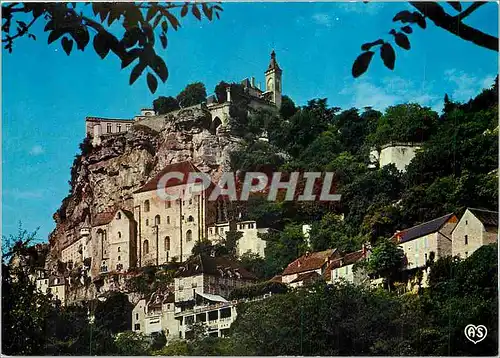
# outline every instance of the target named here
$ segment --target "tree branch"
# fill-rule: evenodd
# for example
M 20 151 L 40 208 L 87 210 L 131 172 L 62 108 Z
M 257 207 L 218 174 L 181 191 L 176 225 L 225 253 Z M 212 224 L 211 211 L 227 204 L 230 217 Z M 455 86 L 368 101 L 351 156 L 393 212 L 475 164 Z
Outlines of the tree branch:
M 478 1 L 476 2 L 475 2 L 470 6 L 466 9 L 457 15 L 455 17 L 461 20 L 468 16 L 472 13 L 478 8 L 483 5 L 487 3 L 486 1 Z
M 444 10 L 437 2 L 412 2 L 411 0 L 410 4 L 426 17 L 433 21 L 435 25 L 442 28 L 464 40 L 472 42 L 477 45 L 498 52 L 499 49 L 498 38 L 487 34 L 480 31 L 461 22 L 460 18 L 449 15 Z M 471 13 L 476 9 L 472 9 L 469 13 Z M 464 12 L 469 10 L 469 8 L 464 11 Z
M 12 41 L 17 38 L 22 36 L 29 32 L 29 29 L 34 23 L 38 18 L 33 18 L 27 26 L 16 34 L 12 36 L 7 35 L 7 36 L 4 40 L 2 37 L 2 43 Z

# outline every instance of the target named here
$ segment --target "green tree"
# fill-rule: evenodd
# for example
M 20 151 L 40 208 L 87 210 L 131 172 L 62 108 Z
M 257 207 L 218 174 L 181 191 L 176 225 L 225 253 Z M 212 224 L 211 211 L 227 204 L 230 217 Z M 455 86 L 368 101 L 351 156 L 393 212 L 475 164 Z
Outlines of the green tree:
M 115 333 L 126 331 L 132 328 L 131 318 L 133 306 L 130 302 L 126 294 L 119 292 L 117 293 L 113 293 L 103 302 L 98 302 L 97 306 L 94 313 L 95 315 L 95 322 L 96 326 L 101 327 Z
M 156 91 L 159 79 L 164 83 L 168 77 L 168 69 L 163 59 L 156 53 L 155 42 L 160 44 L 163 50 L 167 47 L 168 27 L 177 30 L 180 26 L 179 18 L 191 14 L 199 20 L 205 17 L 211 22 L 214 16 L 219 18 L 222 7 L 218 4 L 205 3 L 197 4 L 189 2 L 181 3 L 168 2 L 164 3 L 78 3 L 62 2 L 60 3 L 16 3 L 2 4 L 2 43 L 5 49 L 12 53 L 14 42 L 24 37 L 37 40 L 37 36 L 32 32 L 38 27 L 48 34 L 48 43 L 50 44 L 60 39 L 62 49 L 70 56 L 75 44 L 77 49 L 83 51 L 92 40 L 95 53 L 103 59 L 111 52 L 121 61 L 121 68 L 126 68 L 138 59 L 130 74 L 130 84 L 134 83 L 144 72 L 148 68 L 146 77 L 148 86 L 152 94 Z
M 348 233 L 349 229 L 348 229 L 340 216 L 332 213 L 328 213 L 319 221 L 315 222 L 311 225 L 311 229 L 309 233 L 311 247 L 313 251 L 322 251 L 331 248 L 335 248 L 344 253 L 355 251 L 359 246 L 355 239 L 351 238 Z
M 117 350 L 117 355 L 128 356 L 142 356 L 149 355 L 150 344 L 148 337 L 141 333 L 130 331 L 125 331 L 116 335 L 115 342 Z
M 403 250 L 396 244 L 388 240 L 383 239 L 375 246 L 369 258 L 366 263 L 366 267 L 370 275 L 375 276 L 386 278 L 387 287 L 390 289 L 393 283 L 401 271 L 405 266 Z
M 153 107 L 155 111 L 159 115 L 168 113 L 175 110 L 180 109 L 179 104 L 176 98 L 169 96 L 170 97 L 161 96 L 159 97 L 153 101 Z
M 207 95 L 204 83 L 198 82 L 194 82 L 196 83 L 189 84 L 178 94 L 176 98 L 180 107 L 184 108 L 195 105 L 205 102 Z
M 291 98 L 285 95 L 283 97 L 282 95 L 282 100 L 280 110 L 280 116 L 281 114 L 282 119 L 287 120 L 291 117 L 299 110 Z

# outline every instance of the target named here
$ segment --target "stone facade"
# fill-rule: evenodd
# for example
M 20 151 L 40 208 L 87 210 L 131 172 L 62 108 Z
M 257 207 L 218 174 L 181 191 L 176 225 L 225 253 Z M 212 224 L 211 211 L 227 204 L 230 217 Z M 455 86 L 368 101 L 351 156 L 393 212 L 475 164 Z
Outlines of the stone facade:
M 238 240 L 236 252 L 239 257 L 248 252 L 259 255 L 261 257 L 265 257 L 266 241 L 262 240 L 258 235 L 268 232 L 268 228 L 257 228 L 257 223 L 254 221 L 242 221 L 235 224 L 236 230 L 242 233 L 242 237 Z M 226 238 L 226 234 L 230 229 L 229 221 L 224 223 L 215 224 L 208 226 L 208 239 L 212 242 L 217 242 Z
M 370 159 L 373 168 L 373 163 L 378 162 L 380 168 L 381 167 L 391 164 L 394 164 L 399 171 L 405 172 L 407 167 L 415 156 L 418 151 L 421 147 L 421 144 L 407 143 L 393 143 L 382 146 L 380 152 L 373 148 L 370 153 Z
M 463 259 L 467 258 L 469 256 L 480 247 L 492 243 L 497 242 L 498 238 L 498 212 L 486 210 L 468 208 L 456 226 L 452 233 L 452 252 L 453 256 L 458 256 Z

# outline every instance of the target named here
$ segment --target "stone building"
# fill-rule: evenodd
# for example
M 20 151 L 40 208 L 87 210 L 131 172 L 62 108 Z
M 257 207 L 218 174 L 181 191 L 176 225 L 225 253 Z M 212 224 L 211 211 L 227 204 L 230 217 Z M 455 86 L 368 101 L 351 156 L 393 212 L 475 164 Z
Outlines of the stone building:
M 324 274 L 324 278 L 326 282 L 332 283 L 340 281 L 346 281 L 355 284 L 363 284 L 369 282 L 369 278 L 365 271 L 361 269 L 355 269 L 353 265 L 369 257 L 370 251 L 369 247 L 367 245 L 363 245 L 362 249 L 357 251 L 346 254 L 344 256 L 333 259 L 327 268 Z
M 457 224 L 458 220 L 455 214 L 451 213 L 435 219 L 407 229 L 395 233 L 392 239 L 403 249 L 407 265 L 405 270 L 410 270 L 418 268 L 425 268 L 429 259 L 434 255 L 434 261 L 452 254 L 452 238 L 451 233 Z M 426 269 L 423 274 L 423 283 L 426 284 L 428 271 Z
M 370 153 L 370 167 L 376 167 L 375 163 L 377 163 L 380 168 L 393 163 L 399 171 L 405 172 L 407 167 L 420 149 L 422 144 L 414 143 L 389 143 L 381 147 L 380 150 L 372 149 Z
M 319 252 L 306 253 L 292 262 L 286 267 L 281 276 L 281 283 L 289 284 L 293 287 L 302 285 L 314 279 L 318 279 L 324 275 L 329 265 L 334 259 L 339 257 L 340 255 L 336 249 L 329 249 Z
M 261 257 L 265 257 L 266 241 L 262 240 L 258 235 L 260 233 L 267 233 L 268 229 L 266 228 L 257 228 L 257 224 L 256 221 L 242 221 L 235 223 L 235 230 L 236 230 L 242 233 L 242 237 L 238 241 L 236 251 L 238 257 L 239 257 L 248 252 L 259 255 Z M 224 223 L 218 223 L 208 226 L 208 239 L 212 242 L 217 242 L 226 239 L 226 234 L 230 229 L 229 221 Z
M 138 224 L 138 245 L 137 249 L 138 266 L 159 265 L 175 260 L 184 261 L 189 257 L 196 242 L 206 237 L 206 220 L 209 215 L 213 221 L 213 210 L 209 209 L 215 204 L 207 201 L 207 190 L 198 190 L 196 186 L 188 183 L 189 172 L 200 172 L 191 162 L 187 161 L 169 165 L 134 193 L 134 217 Z M 160 180 L 167 174 L 173 172 L 182 173 L 182 180 L 170 179 L 163 188 L 168 192 L 180 194 L 178 199 L 172 201 L 161 198 L 157 191 Z
M 497 242 L 498 238 L 498 212 L 481 209 L 468 208 L 463 215 L 451 234 L 452 238 L 452 252 L 453 256 L 458 256 L 463 259 L 468 257 L 481 246 Z
M 132 331 L 139 332 L 146 334 L 151 334 L 157 332 L 163 332 L 165 335 L 168 341 L 179 337 L 179 321 L 174 318 L 174 313 L 175 309 L 174 302 L 174 295 L 171 293 L 161 294 L 163 293 L 153 293 L 149 299 L 143 298 L 137 303 L 132 312 Z
M 123 209 L 119 209 L 113 212 L 105 212 L 96 215 L 92 221 L 92 226 L 91 230 L 93 253 L 91 274 L 93 277 L 99 274 L 114 271 L 126 271 L 128 268 L 136 266 L 136 228 L 134 218 L 131 212 Z

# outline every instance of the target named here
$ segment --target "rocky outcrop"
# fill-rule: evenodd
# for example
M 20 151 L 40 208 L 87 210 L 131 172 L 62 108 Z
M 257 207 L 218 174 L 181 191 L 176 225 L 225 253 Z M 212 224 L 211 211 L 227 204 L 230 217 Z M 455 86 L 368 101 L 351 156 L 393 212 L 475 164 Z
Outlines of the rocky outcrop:
M 133 192 L 169 164 L 190 159 L 201 171 L 213 174 L 230 168 L 229 154 L 239 146 L 239 139 L 232 137 L 229 133 L 211 134 L 209 130 L 211 119 L 210 114 L 203 106 L 194 106 L 167 115 L 150 117 L 136 122 L 128 132 L 120 135 L 103 136 L 101 144 L 96 147 L 87 147 L 83 153 L 76 158 L 72 169 L 71 192 L 54 215 L 56 227 L 50 236 L 51 251 L 48 266 L 54 265 L 59 256 L 62 247 L 78 237 L 78 229 L 87 217 L 91 219 L 98 213 L 114 210 L 119 207 L 133 211 Z

